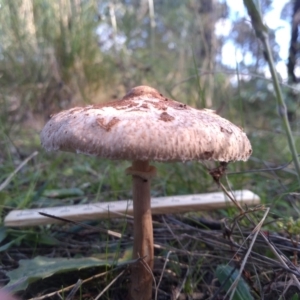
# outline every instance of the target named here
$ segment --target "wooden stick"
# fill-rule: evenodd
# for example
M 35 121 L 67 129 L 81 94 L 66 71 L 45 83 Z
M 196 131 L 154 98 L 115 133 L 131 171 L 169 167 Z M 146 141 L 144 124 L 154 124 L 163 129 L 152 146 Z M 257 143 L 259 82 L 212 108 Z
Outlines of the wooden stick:
M 112 218 L 118 218 L 133 215 L 133 207 L 132 200 L 117 201 L 86 204 L 82 205 L 66 206 L 11 211 L 4 219 L 5 226 L 10 227 L 22 227 L 57 223 L 61 223 L 61 221 L 39 215 L 40 212 L 75 221 L 94 220 Z M 152 214 L 169 214 L 182 213 L 192 211 L 214 210 L 228 207 L 234 205 L 222 191 L 213 193 L 188 195 L 180 195 L 155 198 L 151 198 L 151 208 Z M 235 196 L 236 201 L 251 206 L 260 204 L 260 200 L 259 196 L 248 190 L 238 190 L 233 192 Z

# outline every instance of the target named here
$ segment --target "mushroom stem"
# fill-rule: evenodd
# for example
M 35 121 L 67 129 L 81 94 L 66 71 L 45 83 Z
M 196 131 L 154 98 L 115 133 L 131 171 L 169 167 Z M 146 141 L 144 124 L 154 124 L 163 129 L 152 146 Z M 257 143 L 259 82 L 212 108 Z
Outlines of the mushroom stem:
M 134 235 L 133 258 L 142 258 L 131 267 L 131 276 L 130 299 L 137 300 L 150 300 L 152 297 L 152 274 L 154 253 L 153 246 L 153 234 L 152 219 L 150 197 L 150 191 L 151 177 L 153 177 L 155 173 L 155 168 L 149 165 L 149 161 L 133 161 L 132 166 L 126 172 L 132 175 L 133 187 L 133 197 L 134 219 Z

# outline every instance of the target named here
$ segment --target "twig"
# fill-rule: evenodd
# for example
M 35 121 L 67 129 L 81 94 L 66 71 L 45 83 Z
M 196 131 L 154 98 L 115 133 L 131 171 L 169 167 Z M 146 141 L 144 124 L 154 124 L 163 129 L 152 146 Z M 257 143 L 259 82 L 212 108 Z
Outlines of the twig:
M 117 279 L 121 276 L 122 276 L 125 271 L 124 269 L 120 274 L 109 283 L 103 290 L 94 300 L 98 300 L 110 287 L 110 286 L 114 284 Z
M 265 235 L 265 234 L 260 231 L 259 232 L 261 236 L 270 248 L 271 249 L 273 253 L 282 264 L 284 267 L 289 268 L 288 263 L 287 265 L 286 261 L 290 261 L 286 258 L 284 260 L 283 255 L 280 255 L 272 244 Z M 229 198 L 232 201 L 236 204 L 239 209 L 241 213 L 244 213 L 246 217 L 251 223 L 251 224 L 255 225 L 255 224 L 248 214 L 245 214 L 245 212 L 238 202 L 237 203 L 234 199 L 228 192 L 224 186 L 220 181 L 219 184 L 223 191 Z M 296 275 L 292 273 L 291 276 L 293 279 L 295 283 L 295 284 L 298 288 L 300 291 L 300 283 Z M 291 261 L 290 264 L 292 265 Z
M 156 291 L 157 287 L 157 286 L 154 274 L 153 274 L 152 270 L 149 265 L 145 262 L 145 257 L 147 256 L 140 258 L 139 257 L 140 261 L 146 269 L 148 272 L 149 273 L 150 273 L 154 284 L 154 288 Z
M 199 68 L 198 75 L 192 75 L 174 84 L 171 88 L 172 89 L 176 88 L 177 86 L 189 81 L 190 80 L 196 77 L 197 78 L 200 76 L 202 76 L 214 74 L 229 74 L 236 75 L 236 70 L 230 70 L 210 71 L 203 71 L 200 69 Z M 265 77 L 265 76 L 249 72 L 239 72 L 239 75 L 244 76 L 249 76 L 257 78 L 262 79 L 269 82 L 273 82 L 273 80 Z M 281 82 L 280 85 L 288 88 L 294 91 L 297 91 L 297 93 L 299 89 L 288 84 Z
M 254 244 L 256 240 L 262 226 L 269 212 L 270 208 L 267 208 L 265 213 L 263 217 L 259 223 L 254 229 L 253 232 L 255 232 L 255 233 L 250 244 L 247 252 L 245 256 L 244 257 L 243 261 L 239 270 L 239 274 L 238 275 L 232 284 L 230 288 L 229 288 L 225 297 L 225 299 L 228 293 L 232 290 L 230 297 L 230 300 L 232 300 L 236 290 L 238 282 L 240 279 L 245 266 L 249 256 L 252 250 Z
M 168 251 L 165 261 L 160 277 L 158 282 L 157 285 L 155 292 L 155 300 L 157 300 L 158 292 L 159 287 L 162 280 L 163 274 L 165 270 L 167 264 L 169 260 L 169 257 L 172 252 L 173 251 Z
M 183 288 L 186 282 L 187 278 L 189 274 L 189 268 L 187 268 L 187 270 L 183 280 L 180 285 L 180 286 L 177 290 L 176 292 L 175 299 L 178 299 L 180 295 L 181 291 Z
M 31 298 L 27 300 L 43 300 L 53 296 L 59 295 L 59 293 L 65 292 L 74 288 L 78 283 L 77 281 L 77 283 L 61 289 L 57 291 L 51 293 L 38 297 Z M 114 270 L 110 270 L 93 276 L 81 281 L 81 285 L 94 279 L 99 278 L 113 271 Z M 115 269 L 117 269 L 116 267 Z
M 41 212 L 39 212 L 40 215 L 51 218 L 59 220 L 64 222 L 73 224 L 78 225 L 84 228 L 89 229 L 95 230 L 95 228 L 94 226 L 91 226 L 87 224 L 75 221 L 70 220 L 65 218 L 63 218 L 45 213 Z M 122 234 L 119 233 L 114 231 L 104 229 L 97 227 L 99 228 L 96 228 L 99 231 L 107 234 L 120 239 L 121 237 L 122 239 Z
M 77 291 L 81 286 L 82 284 L 82 280 L 80 279 L 79 278 L 77 282 L 74 286 L 66 298 L 66 300 L 72 300 L 73 298 L 73 297 Z
M 289 166 L 293 161 L 292 161 L 285 163 L 285 164 L 274 167 L 270 167 L 259 169 L 252 169 L 244 171 L 233 172 L 229 172 L 225 174 L 227 175 L 234 175 L 248 173 L 256 173 L 267 172 L 271 172 L 283 170 Z
M 179 238 L 177 237 L 179 236 L 176 236 L 171 228 L 167 223 L 163 215 L 162 217 L 162 221 L 163 219 L 164 224 L 167 228 L 171 234 L 173 238 L 177 240 L 177 241 L 180 245 L 183 250 L 184 248 L 184 247 L 181 242 Z

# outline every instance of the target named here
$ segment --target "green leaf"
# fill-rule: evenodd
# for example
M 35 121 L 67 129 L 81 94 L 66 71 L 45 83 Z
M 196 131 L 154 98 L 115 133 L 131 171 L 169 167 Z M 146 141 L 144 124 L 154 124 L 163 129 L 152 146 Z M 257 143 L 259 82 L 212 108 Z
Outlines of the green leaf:
M 0 228 L 0 244 L 7 236 L 7 231 L 5 227 L 3 226 L 1 227 Z
M 40 244 L 49 245 L 53 246 L 61 244 L 59 243 L 61 242 L 54 237 L 46 234 L 39 234 L 38 239 L 38 243 Z
M 8 250 L 12 245 L 16 244 L 18 245 L 27 235 L 25 234 L 23 235 L 22 235 L 5 244 L 1 246 L 0 247 L 0 252 L 2 252 Z
M 69 272 L 75 270 L 79 270 L 85 268 L 95 267 L 100 266 L 111 266 L 115 263 L 111 260 L 102 260 L 95 258 L 91 257 L 75 258 L 70 259 L 66 258 L 51 258 L 38 256 L 33 259 L 25 260 L 20 260 L 18 268 L 8 272 L 6 274 L 10 279 L 9 283 L 4 287 L 5 290 L 11 292 L 15 292 L 26 289 L 30 283 L 52 276 L 54 274 Z M 123 259 L 117 264 L 120 265 L 126 263 Z
M 84 194 L 84 193 L 81 189 L 77 188 L 67 188 L 63 189 L 58 189 L 46 190 L 42 193 L 45 197 L 54 198 L 61 198 L 72 197 L 83 196 Z
M 293 295 L 291 299 L 292 300 L 299 300 L 299 295 L 297 293 Z
M 224 288 L 227 292 L 228 291 L 238 275 L 238 271 L 233 269 L 233 267 L 226 265 L 219 265 L 216 271 L 216 275 L 222 286 L 224 283 Z M 249 287 L 242 277 L 240 278 L 234 295 L 232 299 L 235 300 L 251 300 L 255 299 L 251 295 Z
M 0 215 L 2 215 L 3 208 L 5 207 L 6 200 L 10 199 L 9 198 L 8 193 L 5 191 L 0 191 Z M 2 224 L 2 217 L 0 217 L 0 221 Z

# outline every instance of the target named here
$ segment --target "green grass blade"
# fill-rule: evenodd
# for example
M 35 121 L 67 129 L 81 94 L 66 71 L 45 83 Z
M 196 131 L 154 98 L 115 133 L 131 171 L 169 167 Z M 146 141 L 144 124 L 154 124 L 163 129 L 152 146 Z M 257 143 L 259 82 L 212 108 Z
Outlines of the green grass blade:
M 224 288 L 227 292 L 228 291 L 238 275 L 238 271 L 233 269 L 233 267 L 226 265 L 219 265 L 216 271 L 216 275 L 222 286 L 224 284 Z M 250 291 L 249 287 L 245 281 L 241 278 L 238 283 L 234 296 L 231 298 L 234 300 L 252 300 L 254 299 L 250 292 Z
M 253 0 L 244 0 L 244 4 L 247 9 L 252 22 L 252 25 L 256 33 L 257 38 L 261 40 L 266 56 L 266 57 L 272 77 L 273 81 L 273 85 L 275 90 L 277 102 L 278 112 L 280 117 L 287 136 L 289 146 L 293 159 L 298 178 L 299 185 L 300 183 L 300 165 L 294 139 L 292 133 L 289 122 L 287 113 L 287 109 L 280 85 L 274 62 L 272 53 L 268 37 L 268 32 L 267 28 L 263 23 L 260 13 L 257 8 Z

